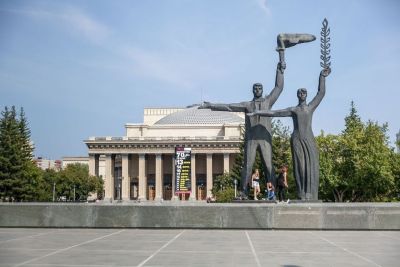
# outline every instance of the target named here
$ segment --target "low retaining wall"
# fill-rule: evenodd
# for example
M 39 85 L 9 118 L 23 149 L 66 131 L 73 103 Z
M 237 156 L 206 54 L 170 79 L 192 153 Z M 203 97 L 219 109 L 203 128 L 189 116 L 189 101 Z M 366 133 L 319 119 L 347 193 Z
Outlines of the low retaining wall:
M 400 203 L 307 203 L 283 204 L 261 203 L 237 203 L 227 204 L 207 203 L 173 202 L 153 203 L 147 203 L 85 204 L 33 203 L 0 203 L 0 227 L 67 227 L 90 228 L 110 228 L 114 227 L 121 228 L 172 228 L 261 229 L 291 229 L 372 230 L 400 230 Z

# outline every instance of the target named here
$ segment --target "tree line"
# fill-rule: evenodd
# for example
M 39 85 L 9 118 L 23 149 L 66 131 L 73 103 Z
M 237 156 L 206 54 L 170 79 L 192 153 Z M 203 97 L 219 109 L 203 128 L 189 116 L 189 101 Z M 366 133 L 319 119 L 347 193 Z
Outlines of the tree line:
M 54 170 L 43 170 L 37 167 L 33 159 L 34 144 L 31 141 L 31 134 L 23 107 L 17 112 L 13 105 L 11 108 L 5 107 L 1 113 L 0 124 L 0 201 L 18 202 L 25 201 L 49 201 L 62 199 L 71 201 L 76 200 L 86 200 L 90 193 L 98 192 L 100 195 L 103 191 L 103 183 L 101 179 L 95 176 L 89 176 L 88 165 L 80 164 L 73 164 L 58 172 Z
M 388 124 L 381 125 L 372 121 L 362 122 L 352 101 L 350 112 L 345 118 L 345 127 L 340 134 L 326 134 L 322 132 L 316 138 L 319 149 L 320 173 L 319 198 L 324 201 L 339 202 L 374 201 L 400 201 L 400 154 L 395 152 L 389 143 L 388 130 Z M 33 160 L 34 145 L 31 141 L 31 134 L 23 108 L 18 113 L 13 105 L 11 108 L 5 107 L 1 113 L 0 124 L 0 201 L 44 201 L 61 200 L 86 200 L 90 193 L 98 193 L 100 198 L 103 191 L 103 182 L 101 178 L 89 175 L 88 166 L 83 164 L 73 164 L 58 172 L 53 170 L 42 170 L 36 166 Z M 292 168 L 289 128 L 284 126 L 279 120 L 274 120 L 272 130 L 273 164 L 275 168 L 275 174 L 279 174 L 279 169 L 284 165 L 288 166 L 288 196 L 292 199 L 296 198 L 296 191 Z M 226 202 L 232 200 L 234 196 L 234 180 L 240 181 L 243 158 L 244 141 L 242 136 L 240 151 L 235 160 L 234 166 L 230 173 L 219 176 L 214 180 L 213 193 L 219 201 Z M 261 177 L 261 192 L 264 192 L 266 183 L 261 159 L 258 151 L 254 168 L 259 168 Z
M 351 103 L 350 113 L 345 118 L 345 127 L 340 134 L 325 134 L 323 131 L 315 138 L 319 149 L 320 171 L 319 199 L 328 202 L 357 202 L 380 201 L 400 201 L 400 154 L 395 152 L 389 143 L 388 130 L 388 124 L 380 125 L 376 122 L 371 121 L 363 122 L 358 114 L 353 101 Z M 288 195 L 290 199 L 296 199 L 296 189 L 292 169 L 292 164 L 289 128 L 285 126 L 278 120 L 273 120 L 272 131 L 273 164 L 276 176 L 283 165 L 288 166 Z M 240 181 L 243 159 L 244 140 L 242 140 L 239 153 L 236 158 L 234 166 L 230 173 L 225 173 L 214 180 L 213 192 L 219 202 L 230 202 L 234 197 L 234 180 Z M 264 192 L 266 182 L 259 153 L 258 151 L 253 169 L 260 169 L 261 183 L 261 193 Z M 253 193 L 250 191 L 250 199 Z

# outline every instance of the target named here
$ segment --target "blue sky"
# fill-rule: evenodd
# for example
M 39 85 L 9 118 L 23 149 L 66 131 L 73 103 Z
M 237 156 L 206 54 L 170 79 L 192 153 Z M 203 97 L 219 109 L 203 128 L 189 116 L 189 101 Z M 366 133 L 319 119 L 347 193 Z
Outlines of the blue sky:
M 65 1 L 4 1 L 0 2 L 0 108 L 13 105 L 24 108 L 30 124 L 36 155 L 54 159 L 64 156 L 87 155 L 87 149 L 82 141 L 91 136 L 124 136 L 124 123 L 142 123 L 144 107 L 182 107 L 203 101 L 232 103 L 250 100 L 252 96 L 251 85 L 256 82 L 263 82 L 265 94 L 273 88 L 278 55 L 275 50 L 277 33 L 310 33 L 319 37 L 322 20 L 326 17 L 331 27 L 332 59 L 332 73 L 327 79 L 327 94 L 314 115 L 313 128 L 317 136 L 322 129 L 328 133 L 338 133 L 342 130 L 353 99 L 362 119 L 388 123 L 391 143 L 400 129 L 399 110 L 400 30 L 400 2 L 394 0 L 300 1 L 226 0 L 197 0 Z M 310 100 L 315 95 L 320 67 L 319 40 L 286 49 L 285 89 L 273 109 L 297 105 L 296 90 L 301 87 L 307 87 Z M 285 118 L 284 123 L 291 126 L 291 121 Z

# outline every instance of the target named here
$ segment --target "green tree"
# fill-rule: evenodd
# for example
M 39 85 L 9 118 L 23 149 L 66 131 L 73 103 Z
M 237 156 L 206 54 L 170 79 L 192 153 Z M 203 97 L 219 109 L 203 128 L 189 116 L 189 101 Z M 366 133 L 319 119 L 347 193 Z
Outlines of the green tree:
M 20 141 L 19 139 L 21 151 L 21 156 L 25 162 L 31 162 L 33 158 L 33 154 L 34 148 L 31 141 L 31 132 L 29 128 L 27 118 L 26 120 L 24 109 L 22 108 L 21 107 L 20 111 L 18 124 L 20 136 L 19 135 Z
M 38 199 L 41 193 L 43 183 L 41 172 L 32 161 L 33 155 L 33 147 L 30 140 L 30 132 L 23 108 L 21 108 L 19 117 L 14 106 L 9 109 L 5 106 L 0 123 L 0 196 L 3 201 L 33 201 Z
M 391 150 L 389 146 L 388 130 L 387 123 L 382 126 L 370 121 L 366 123 L 361 145 L 362 149 L 360 158 L 362 158 L 358 171 L 359 179 L 364 186 L 361 186 L 362 190 L 353 190 L 352 198 L 356 201 L 386 201 L 394 185 L 394 178 L 391 167 Z
M 292 161 L 291 154 L 290 138 L 289 127 L 283 125 L 280 120 L 273 120 L 272 125 L 272 136 L 273 134 L 272 144 L 273 156 L 272 154 L 273 165 L 277 174 L 280 168 L 285 165 L 290 167 Z
M 390 192 L 390 188 L 394 186 L 394 178 L 391 169 L 390 158 L 391 154 L 391 150 L 388 143 L 387 129 L 387 125 L 380 126 L 376 123 L 372 122 L 363 123 L 357 113 L 354 103 L 352 101 L 350 113 L 345 119 L 345 128 L 342 134 L 341 153 L 342 162 L 339 169 L 342 179 L 347 178 L 348 182 L 347 200 L 352 201 L 369 201 L 384 200 Z
M 341 163 L 340 150 L 341 140 L 339 135 L 330 135 L 332 134 L 325 135 L 323 131 L 322 131 L 320 136 L 316 137 L 316 141 L 318 145 L 319 150 L 320 172 L 319 198 L 328 201 L 343 202 L 344 195 L 348 189 L 348 179 L 342 179 L 338 171 L 339 167 Z
M 10 111 L 6 106 L 2 114 L 0 126 L 0 193 L 3 200 L 9 201 L 18 200 L 20 191 L 20 177 L 21 177 L 24 165 L 23 159 L 21 156 L 21 148 L 19 124 L 16 117 L 17 116 L 16 111 L 13 105 Z
M 55 189 L 54 195 L 55 201 L 57 201 L 57 197 L 60 196 L 60 192 L 56 190 L 58 185 L 59 187 L 62 181 L 60 178 L 60 172 L 58 172 L 52 169 L 47 169 L 43 171 L 42 170 L 43 182 L 42 188 L 42 193 L 39 198 L 38 200 L 43 201 L 52 201 L 53 199 L 53 189 Z
M 14 196 L 15 200 L 20 201 L 32 201 L 39 200 L 43 192 L 43 182 L 42 171 L 34 164 L 33 159 L 33 152 L 34 148 L 31 141 L 31 134 L 25 114 L 24 109 L 21 107 L 19 115 L 19 120 L 17 120 L 19 134 L 16 138 L 17 145 L 19 149 L 19 155 L 22 167 L 19 176 L 16 181 L 16 185 L 14 187 Z
M 244 131 L 245 131 L 243 126 L 241 129 L 239 148 L 239 152 L 240 153 L 236 154 L 233 166 L 231 171 L 230 174 L 232 178 L 232 179 L 237 179 L 239 188 L 241 188 L 241 183 L 240 185 L 241 179 L 241 175 L 244 163 Z
M 391 168 L 394 178 L 394 190 L 392 190 L 392 192 L 391 199 L 395 200 L 400 201 L 400 154 L 393 151 L 392 150 L 391 161 Z
M 288 167 L 287 177 L 288 181 L 287 197 L 291 199 L 296 198 L 296 187 L 294 178 L 293 173 L 293 169 L 291 152 L 290 135 L 290 130 L 288 126 L 284 126 L 280 120 L 274 119 L 272 122 L 272 136 L 273 134 L 272 143 L 272 149 L 273 153 L 272 157 L 274 169 L 276 177 L 279 175 L 281 167 L 286 166 Z
M 225 173 L 216 177 L 215 177 L 212 190 L 211 191 L 217 202 L 230 202 L 234 199 L 235 195 L 234 184 L 234 179 L 229 173 L 225 172 Z
M 18 201 L 46 201 L 43 197 L 46 193 L 45 184 L 43 178 L 43 171 L 37 167 L 33 161 L 29 161 L 24 164 L 24 167 L 18 182 L 18 188 L 15 188 L 14 192 L 15 200 Z
M 64 196 L 70 201 L 74 200 L 74 192 L 75 194 L 75 200 L 86 200 L 90 193 L 95 193 L 102 190 L 103 184 L 102 180 L 98 177 L 89 175 L 89 170 L 87 165 L 78 163 L 73 164 L 69 164 L 64 170 L 60 171 L 56 184 L 57 192 L 58 196 Z
M 343 201 L 384 201 L 389 200 L 394 194 L 395 182 L 393 153 L 393 149 L 389 146 L 386 123 L 381 126 L 376 123 L 370 121 L 363 123 L 357 112 L 353 101 L 351 104 L 350 114 L 345 118 L 345 128 L 341 134 L 337 136 L 331 135 L 326 136 L 322 133 L 317 139 L 320 155 L 320 192 L 321 196 L 324 200 Z

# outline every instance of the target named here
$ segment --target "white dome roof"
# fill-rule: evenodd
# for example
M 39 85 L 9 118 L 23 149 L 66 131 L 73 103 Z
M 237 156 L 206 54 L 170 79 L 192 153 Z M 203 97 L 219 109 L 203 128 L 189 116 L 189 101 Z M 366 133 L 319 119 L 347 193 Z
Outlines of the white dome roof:
M 243 123 L 244 119 L 237 115 L 232 112 L 222 111 L 213 111 L 209 109 L 198 109 L 198 105 L 194 107 L 191 107 L 184 110 L 173 113 L 161 119 L 154 124 L 159 125 L 184 124 L 213 124 L 236 123 Z

